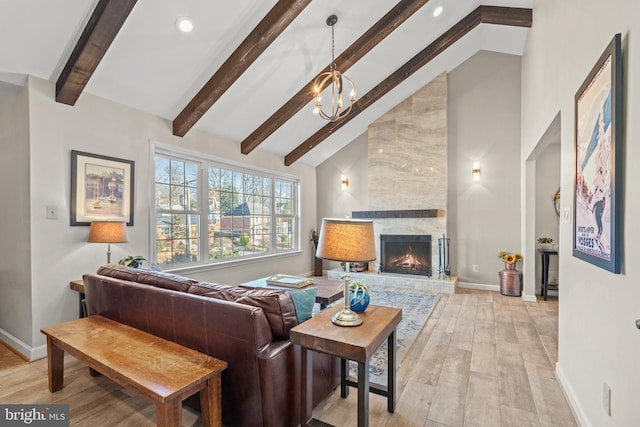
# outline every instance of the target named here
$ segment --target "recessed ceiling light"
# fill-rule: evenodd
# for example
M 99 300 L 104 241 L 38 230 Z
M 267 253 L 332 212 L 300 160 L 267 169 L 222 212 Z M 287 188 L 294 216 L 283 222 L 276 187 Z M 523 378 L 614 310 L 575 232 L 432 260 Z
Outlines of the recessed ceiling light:
M 194 27 L 193 23 L 191 19 L 187 17 L 181 17 L 176 20 L 175 26 L 176 25 L 177 30 L 184 33 L 188 33 L 192 31 Z
M 443 10 L 443 6 L 439 5 L 434 9 L 433 16 L 435 17 L 439 16 L 442 12 Z

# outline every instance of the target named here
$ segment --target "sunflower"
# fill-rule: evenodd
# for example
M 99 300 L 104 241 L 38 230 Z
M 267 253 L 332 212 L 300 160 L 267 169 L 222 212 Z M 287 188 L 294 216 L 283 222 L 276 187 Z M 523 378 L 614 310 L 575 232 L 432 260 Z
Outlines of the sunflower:
M 502 259 L 505 263 L 511 264 L 515 264 L 517 261 L 521 261 L 523 260 L 523 256 L 519 253 L 508 253 L 504 251 L 500 251 L 497 256 Z

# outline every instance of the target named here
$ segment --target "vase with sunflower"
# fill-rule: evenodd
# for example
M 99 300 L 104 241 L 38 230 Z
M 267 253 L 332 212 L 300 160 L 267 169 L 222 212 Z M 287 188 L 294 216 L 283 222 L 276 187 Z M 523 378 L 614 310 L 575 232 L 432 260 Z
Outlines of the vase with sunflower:
M 510 270 L 516 270 L 516 266 L 517 262 L 522 260 L 523 256 L 518 253 L 509 253 L 502 251 L 498 253 L 498 257 L 504 261 L 505 265 L 505 269 Z
M 522 274 L 516 268 L 517 262 L 523 259 L 522 255 L 518 253 L 508 253 L 502 250 L 497 256 L 504 261 L 505 269 L 499 272 L 500 282 L 500 291 L 502 295 L 513 296 L 520 296 L 521 294 Z

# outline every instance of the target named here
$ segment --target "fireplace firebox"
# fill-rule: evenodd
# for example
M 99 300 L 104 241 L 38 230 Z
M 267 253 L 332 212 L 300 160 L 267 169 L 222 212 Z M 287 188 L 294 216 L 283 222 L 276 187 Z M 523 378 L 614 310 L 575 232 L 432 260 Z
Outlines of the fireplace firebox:
M 431 276 L 431 235 L 380 235 L 380 272 L 420 275 Z

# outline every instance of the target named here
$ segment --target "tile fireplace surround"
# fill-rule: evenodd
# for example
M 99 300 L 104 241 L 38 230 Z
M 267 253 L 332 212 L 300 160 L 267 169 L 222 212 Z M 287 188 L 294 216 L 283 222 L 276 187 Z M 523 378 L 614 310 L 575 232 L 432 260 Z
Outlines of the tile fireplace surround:
M 423 293 L 436 294 L 443 294 L 454 295 L 458 282 L 458 278 L 454 276 L 446 279 L 440 279 L 436 276 L 431 277 L 389 273 L 383 273 L 379 274 L 371 271 L 365 271 L 361 272 L 350 272 L 350 279 L 359 279 L 374 287 L 385 288 Z M 328 278 L 332 280 L 340 280 L 343 270 L 341 269 L 333 269 L 327 271 Z

